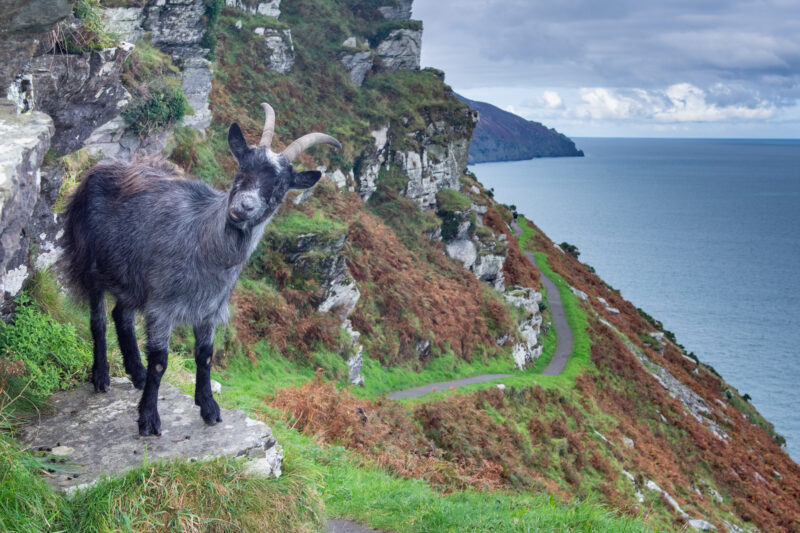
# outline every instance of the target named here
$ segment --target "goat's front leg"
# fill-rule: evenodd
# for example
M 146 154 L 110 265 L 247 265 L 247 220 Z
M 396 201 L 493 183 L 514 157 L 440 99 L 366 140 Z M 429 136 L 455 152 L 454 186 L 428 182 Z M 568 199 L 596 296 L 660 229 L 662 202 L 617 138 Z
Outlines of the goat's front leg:
M 220 410 L 218 404 L 213 398 L 210 382 L 210 369 L 213 353 L 213 343 L 215 327 L 212 323 L 205 322 L 194 326 L 196 371 L 195 404 L 201 407 L 201 415 L 206 424 L 213 425 L 222 421 Z
M 171 329 L 171 323 L 167 319 L 148 313 L 147 320 L 147 355 L 148 363 L 144 388 L 139 407 L 139 434 L 143 436 L 153 435 L 160 436 L 161 432 L 161 425 L 157 407 L 158 391 L 162 377 L 166 370 L 168 359 L 168 348 Z

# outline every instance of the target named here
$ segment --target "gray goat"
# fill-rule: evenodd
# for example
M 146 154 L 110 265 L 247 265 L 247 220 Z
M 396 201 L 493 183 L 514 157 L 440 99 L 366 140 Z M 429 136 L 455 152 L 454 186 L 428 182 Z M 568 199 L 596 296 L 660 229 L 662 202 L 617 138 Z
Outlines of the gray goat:
M 270 150 L 276 117 L 270 105 L 262 103 L 267 118 L 259 146 L 249 148 L 236 122 L 229 129 L 228 144 L 239 165 L 231 190 L 222 193 L 197 180 L 184 179 L 166 163 L 141 162 L 126 165 L 118 162 L 100 163 L 87 172 L 65 212 L 65 257 L 67 277 L 90 305 L 94 355 L 92 382 L 97 392 L 107 392 L 110 382 L 106 348 L 106 313 L 103 293 L 110 292 L 117 301 L 112 313 L 126 369 L 135 387 L 144 390 L 139 406 L 138 432 L 142 435 L 160 435 L 161 425 L 157 409 L 158 388 L 167 366 L 169 338 L 174 324 L 191 324 L 194 328 L 196 371 L 195 403 L 200 406 L 202 418 L 211 425 L 221 421 L 219 406 L 213 398 L 209 384 L 215 327 L 228 318 L 227 302 L 243 266 L 256 247 L 267 223 L 274 215 L 290 189 L 310 189 L 321 177 L 320 171 L 296 172 L 290 162 L 308 147 L 322 143 L 342 147 L 335 138 L 317 132 L 300 137 L 279 154 Z M 147 338 L 147 370 L 142 364 L 134 332 L 135 311 L 141 311 L 145 317 Z

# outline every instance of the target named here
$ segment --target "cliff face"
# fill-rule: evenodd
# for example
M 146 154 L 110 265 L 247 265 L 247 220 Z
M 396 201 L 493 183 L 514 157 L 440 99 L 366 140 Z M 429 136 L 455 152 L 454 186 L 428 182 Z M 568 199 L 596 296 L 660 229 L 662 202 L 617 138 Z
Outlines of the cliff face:
M 411 1 L 324 1 L 190 0 L 114 1 L 105 11 L 105 24 L 124 40 L 62 54 L 40 37 L 70 13 L 60 2 L 41 0 L 39 8 L 52 15 L 33 24 L 19 1 L 10 13 L 17 22 L 0 48 L 0 65 L 9 100 L 0 110 L 0 282 L 6 310 L 33 272 L 51 267 L 59 257 L 59 208 L 84 169 L 103 156 L 129 159 L 142 154 L 162 154 L 214 187 L 227 188 L 236 168 L 225 141 L 229 125 L 236 121 L 253 142 L 264 124 L 258 104 L 268 100 L 277 111 L 275 149 L 310 131 L 325 131 L 342 140 L 342 152 L 317 147 L 295 160 L 298 168 L 318 168 L 327 176 L 311 191 L 292 195 L 269 226 L 234 292 L 231 326 L 220 329 L 217 377 L 240 395 L 233 400 L 270 413 L 279 408 L 295 427 L 352 454 L 354 470 L 367 461 L 395 478 L 421 480 L 439 498 L 464 489 L 500 491 L 491 494 L 551 493 L 562 499 L 599 500 L 622 516 L 640 518 L 650 527 L 787 530 L 798 527 L 800 470 L 777 445 L 767 423 L 709 368 L 687 357 L 680 346 L 597 277 L 521 219 L 523 236 L 512 231 L 513 214 L 465 170 L 483 128 L 493 128 L 491 153 L 520 158 L 550 155 L 579 155 L 571 141 L 553 131 L 479 103 L 459 101 L 438 70 L 419 70 L 422 24 L 410 19 Z M 558 286 L 576 341 L 567 368 L 561 376 L 541 377 L 541 366 L 555 351 L 550 297 L 541 290 L 541 273 L 522 253 L 537 252 L 539 264 Z M 489 372 L 512 373 L 502 389 L 489 384 L 480 391 L 444 393 L 414 405 L 395 404 L 379 396 L 408 386 Z M 184 96 L 193 110 L 181 118 L 160 122 L 131 118 L 138 105 L 154 94 Z M 185 354 L 187 340 L 177 331 L 174 350 Z M 350 390 L 336 384 L 364 385 Z
M 469 151 L 469 163 L 523 160 L 539 157 L 558 157 L 583 156 L 583 152 L 575 147 L 575 143 L 564 135 L 537 122 L 526 120 L 512 113 L 500 109 L 488 103 L 469 100 L 459 95 L 458 98 L 479 114 L 479 118 L 472 139 Z

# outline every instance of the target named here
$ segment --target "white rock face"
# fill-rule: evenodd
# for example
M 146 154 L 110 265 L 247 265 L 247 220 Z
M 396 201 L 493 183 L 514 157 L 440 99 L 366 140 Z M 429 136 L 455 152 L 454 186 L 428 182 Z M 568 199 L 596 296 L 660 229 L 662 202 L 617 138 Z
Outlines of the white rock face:
M 226 5 L 250 14 L 258 14 L 276 18 L 280 16 L 280 0 L 259 1 L 249 0 L 225 0 Z
M 542 299 L 542 295 L 533 289 L 515 286 L 507 290 L 504 294 L 505 300 L 512 305 L 522 308 L 526 313 L 526 318 L 519 324 L 518 329 L 521 341 L 514 345 L 512 353 L 516 366 L 521 369 L 537 359 L 541 355 L 543 347 L 539 342 L 539 336 L 541 332 L 542 316 L 538 306 Z
M 616 308 L 610 306 L 610 305 L 604 298 L 598 297 L 597 299 L 604 307 L 608 312 L 614 315 L 616 315 L 620 314 L 620 311 Z
M 356 52 L 341 54 L 340 61 L 349 73 L 352 82 L 359 87 L 362 85 L 367 73 L 373 67 L 373 59 L 371 51 L 365 50 Z
M 389 71 L 402 70 L 419 70 L 420 66 L 420 59 L 422 30 L 398 29 L 391 32 L 385 40 L 381 41 L 375 49 L 375 53 L 384 69 Z
M 570 291 L 581 300 L 583 301 L 587 301 L 588 299 L 588 295 L 584 292 L 576 288 L 572 287 L 570 287 Z
M 54 132 L 53 122 L 48 115 L 35 111 L 18 116 L 16 106 L 12 105 L 0 105 L 0 229 L 0 304 L 15 297 L 19 292 L 28 274 L 27 269 L 23 264 L 6 273 L 7 266 L 20 247 L 21 233 L 30 219 L 33 208 L 39 197 L 41 181 L 40 164 L 50 145 L 50 140 Z
M 461 173 L 465 167 L 461 165 L 461 155 L 466 154 L 468 149 L 466 140 L 457 139 L 445 146 L 430 144 L 421 153 L 415 152 L 397 152 L 394 159 L 408 178 L 408 182 L 404 192 L 405 196 L 417 201 L 424 208 L 433 208 L 436 203 L 436 193 L 445 188 L 458 189 Z
M 186 115 L 183 120 L 183 125 L 204 132 L 211 122 L 212 116 L 209 107 L 209 97 L 213 75 L 210 61 L 200 57 L 191 57 L 184 62 L 182 76 L 182 88 L 189 104 L 194 111 L 192 115 Z
M 448 256 L 461 262 L 466 269 L 471 269 L 477 258 L 477 248 L 473 241 L 469 239 L 464 238 L 460 239 L 457 239 L 445 245 L 445 249 Z
M 505 280 L 503 271 L 503 267 L 505 260 L 505 255 L 489 254 L 483 255 L 478 253 L 478 257 L 472 267 L 473 272 L 477 278 L 490 284 L 494 288 L 499 291 L 503 291 L 505 287 Z
M 271 71 L 283 74 L 290 72 L 294 64 L 294 49 L 290 29 L 266 29 L 264 33 L 266 47 L 268 48 L 269 54 L 266 60 L 267 69 Z
M 110 32 L 119 36 L 121 40 L 134 43 L 140 38 L 144 36 L 145 32 L 142 27 L 144 22 L 144 10 L 140 7 L 119 8 L 106 8 L 102 9 L 105 27 Z

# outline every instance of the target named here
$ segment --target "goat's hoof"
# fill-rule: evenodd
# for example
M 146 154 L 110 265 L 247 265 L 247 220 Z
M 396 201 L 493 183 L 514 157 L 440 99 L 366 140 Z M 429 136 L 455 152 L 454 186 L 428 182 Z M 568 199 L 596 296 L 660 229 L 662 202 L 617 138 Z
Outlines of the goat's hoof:
M 222 421 L 220 409 L 216 401 L 212 397 L 207 399 L 202 399 L 196 400 L 201 408 L 201 415 L 206 424 L 210 425 L 214 425 Z
M 131 376 L 131 380 L 135 388 L 139 390 L 143 390 L 145 386 L 146 378 L 146 372 L 143 368 L 141 372 Z
M 150 414 L 141 414 L 138 422 L 139 430 L 139 434 L 142 436 L 161 436 L 160 425 L 160 418 L 157 412 Z
M 94 386 L 95 393 L 102 392 L 104 393 L 109 391 L 110 385 L 110 378 L 107 372 L 93 372 L 91 380 Z

